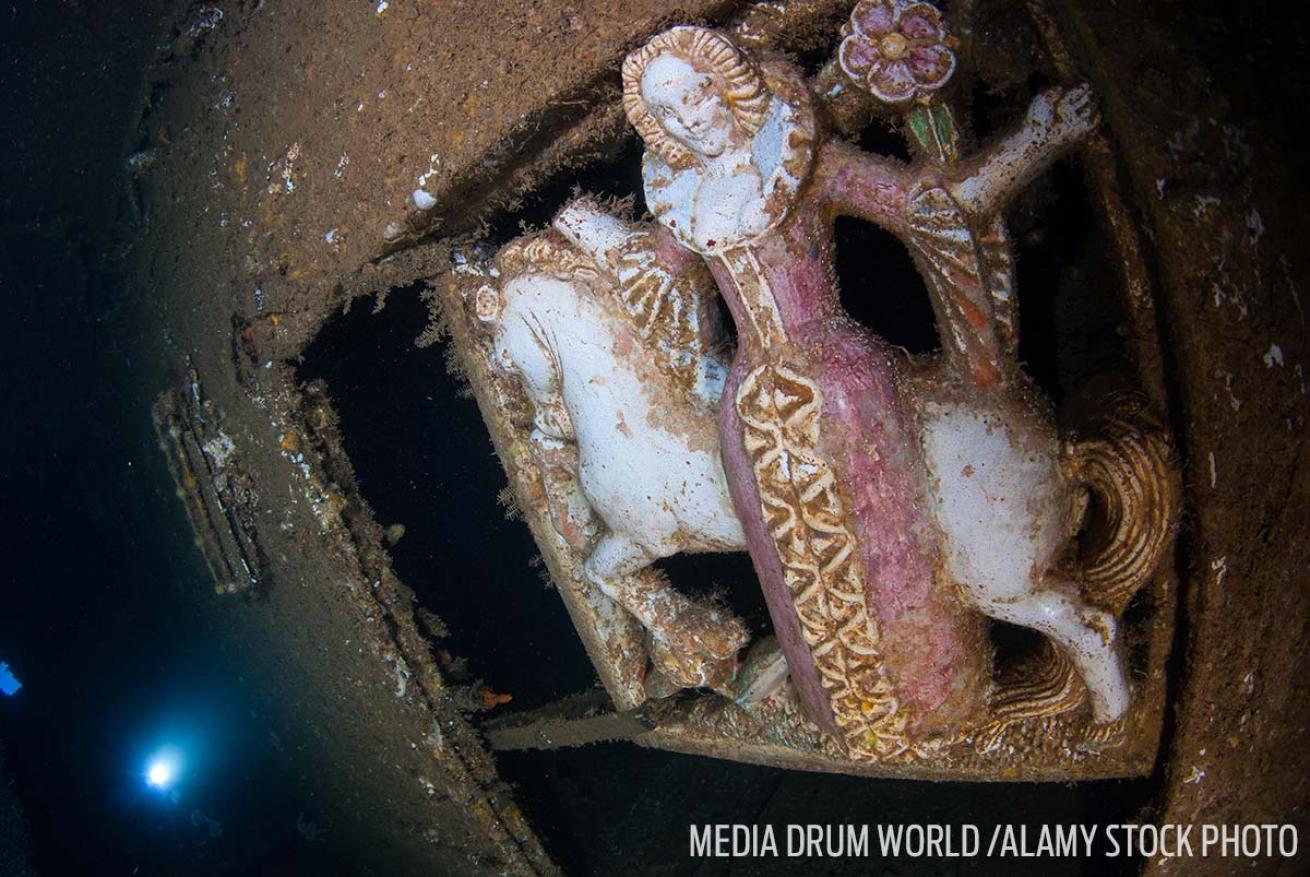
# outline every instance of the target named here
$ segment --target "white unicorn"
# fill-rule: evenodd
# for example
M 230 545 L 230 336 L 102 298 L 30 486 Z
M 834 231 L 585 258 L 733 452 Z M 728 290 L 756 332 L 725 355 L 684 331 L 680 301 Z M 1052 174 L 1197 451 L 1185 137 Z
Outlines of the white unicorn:
M 556 529 L 574 547 L 588 552 L 583 568 L 585 577 L 639 620 L 652 636 L 657 666 L 678 685 L 726 688 L 736 670 L 735 656 L 749 638 L 742 623 L 726 611 L 677 593 L 659 575 L 635 575 L 657 559 L 683 552 L 724 552 L 745 550 L 745 537 L 732 505 L 720 457 L 716 413 L 727 365 L 715 354 L 717 320 L 711 282 L 703 268 L 671 275 L 657 265 L 648 235 L 584 200 L 572 203 L 555 221 L 555 231 L 520 238 L 503 248 L 495 259 L 500 282 L 482 286 L 476 293 L 475 314 L 489 328 L 495 367 L 516 375 L 533 408 L 532 446 Z

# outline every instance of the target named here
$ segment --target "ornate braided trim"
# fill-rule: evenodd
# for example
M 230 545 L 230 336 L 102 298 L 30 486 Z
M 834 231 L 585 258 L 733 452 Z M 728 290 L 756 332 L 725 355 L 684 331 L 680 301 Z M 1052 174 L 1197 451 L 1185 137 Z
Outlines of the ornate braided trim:
M 749 332 L 766 352 L 787 341 L 786 328 L 775 298 L 764 271 L 753 249 L 749 247 L 741 247 L 721 254 L 720 259 L 736 281 L 739 295 L 749 322 L 742 329 Z
M 912 232 L 912 249 L 920 256 L 919 263 L 928 283 L 933 287 L 937 304 L 945 310 L 942 344 L 965 362 L 987 367 L 995 376 L 1006 371 L 1000 348 L 1015 338 L 1015 307 L 1010 288 L 1012 272 L 1003 223 L 994 223 L 981 238 L 975 236 L 962 210 L 949 193 L 940 186 L 927 186 L 910 193 L 908 221 Z
M 765 523 L 773 540 L 802 630 L 850 756 L 859 760 L 881 760 L 900 755 L 910 747 L 906 729 L 909 716 L 896 697 L 879 652 L 879 633 L 865 603 L 863 573 L 832 468 L 817 452 L 822 394 L 816 383 L 783 365 L 765 364 L 753 370 L 741 384 L 734 403 L 744 425 L 743 442 L 755 473 Z
M 708 342 L 713 335 L 705 326 L 713 307 L 713 280 L 701 265 L 675 275 L 659 262 L 653 237 L 645 230 L 630 234 L 617 256 L 615 292 L 626 314 L 647 346 L 654 352 L 660 365 L 686 386 L 694 387 L 700 374 L 702 359 L 713 355 Z
M 1014 275 L 1013 250 L 1003 214 L 998 213 L 978 237 L 979 251 L 984 282 L 992 303 L 997 335 L 1003 356 L 1017 360 L 1019 323 L 1018 304 L 1014 292 Z
M 1017 673 L 1015 678 L 993 692 L 989 720 L 978 735 L 975 744 L 978 751 L 985 754 L 997 748 L 1009 728 L 1024 722 L 1061 715 L 1076 709 L 1086 700 L 1086 690 L 1067 655 L 1046 639 L 1040 653 Z

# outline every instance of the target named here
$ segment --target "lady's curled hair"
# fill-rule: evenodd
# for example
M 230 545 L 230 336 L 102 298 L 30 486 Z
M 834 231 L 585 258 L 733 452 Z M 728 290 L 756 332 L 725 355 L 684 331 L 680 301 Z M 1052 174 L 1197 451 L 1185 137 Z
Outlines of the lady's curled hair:
M 762 127 L 771 97 L 759 69 L 729 38 L 713 30 L 690 26 L 680 26 L 660 34 L 627 56 L 622 67 L 624 108 L 630 121 L 650 149 L 672 167 L 683 168 L 695 162 L 690 151 L 667 132 L 650 111 L 641 92 L 641 78 L 650 65 L 661 56 L 668 55 L 684 60 L 700 72 L 708 72 L 722 78 L 723 96 L 736 122 L 748 133 L 752 135 Z

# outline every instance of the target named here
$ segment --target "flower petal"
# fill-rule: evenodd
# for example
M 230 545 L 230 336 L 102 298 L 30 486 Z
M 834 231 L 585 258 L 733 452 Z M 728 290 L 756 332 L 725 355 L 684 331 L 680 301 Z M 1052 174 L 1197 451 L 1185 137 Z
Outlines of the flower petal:
M 852 14 L 852 20 L 859 32 L 877 37 L 892 31 L 895 22 L 893 12 L 883 0 L 866 0 L 856 7 Z
M 916 91 L 916 83 L 907 63 L 903 61 L 888 62 L 884 60 L 881 64 L 876 65 L 870 73 L 868 81 L 874 96 L 885 102 L 892 104 L 902 103 L 913 97 Z
M 839 58 L 842 68 L 854 78 L 860 79 L 873 65 L 880 57 L 879 50 L 860 34 L 856 33 L 842 41 L 839 51 Z
M 926 3 L 916 3 L 901 15 L 898 22 L 899 31 L 910 39 L 928 41 L 943 41 L 946 36 L 941 14 L 936 8 Z
M 937 88 L 944 84 L 954 71 L 956 62 L 953 52 L 940 45 L 928 45 L 926 46 L 916 46 L 911 49 L 907 60 L 911 73 L 920 84 L 929 88 Z

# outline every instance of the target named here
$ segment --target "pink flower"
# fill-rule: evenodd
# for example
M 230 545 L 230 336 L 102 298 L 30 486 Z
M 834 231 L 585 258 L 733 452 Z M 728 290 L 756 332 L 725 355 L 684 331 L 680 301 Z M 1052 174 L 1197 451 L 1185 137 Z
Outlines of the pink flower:
M 865 85 L 877 99 L 897 106 L 917 98 L 923 99 L 944 85 L 954 72 L 956 61 L 940 10 L 928 3 L 917 0 L 861 0 L 852 12 L 848 32 L 839 49 L 839 60 L 844 71 L 858 83 Z

